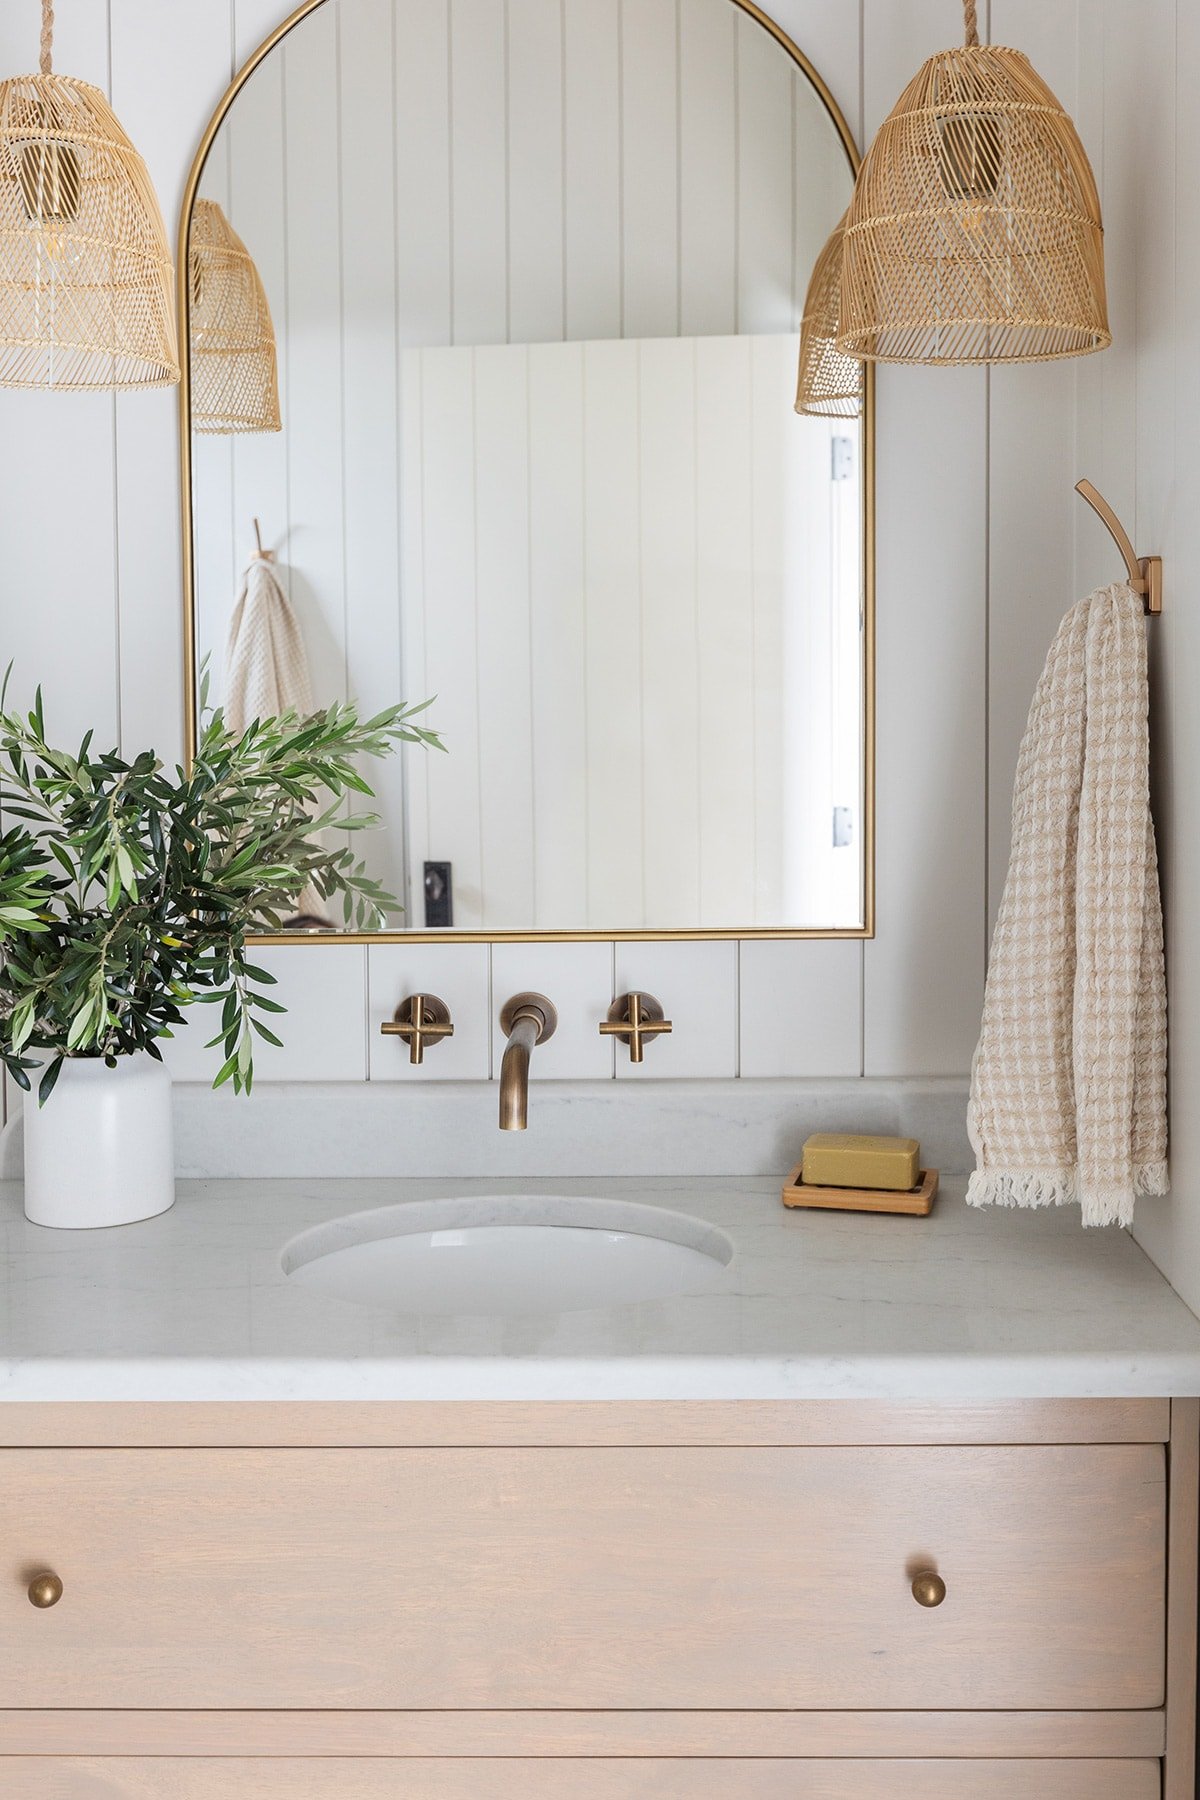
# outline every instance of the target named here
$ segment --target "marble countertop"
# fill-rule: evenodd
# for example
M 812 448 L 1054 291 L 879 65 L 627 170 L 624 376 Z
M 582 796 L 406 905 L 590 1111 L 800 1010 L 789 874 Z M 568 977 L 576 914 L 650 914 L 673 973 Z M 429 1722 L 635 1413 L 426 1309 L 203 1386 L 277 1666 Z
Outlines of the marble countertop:
M 907 1400 L 1200 1395 L 1200 1324 L 1125 1232 L 1081 1230 L 1077 1211 L 977 1213 L 964 1206 L 962 1181 L 947 1180 L 930 1220 L 784 1210 L 776 1179 L 728 1177 L 590 1181 L 314 1180 L 183 1182 L 173 1211 L 137 1225 L 93 1233 L 51 1232 L 24 1221 L 18 1184 L 0 1184 L 0 1401 L 191 1401 L 895 1398 Z M 367 1309 L 289 1281 L 280 1264 L 282 1246 L 299 1231 L 362 1208 L 454 1195 L 534 1193 L 617 1196 L 686 1211 L 722 1228 L 734 1240 L 734 1258 L 702 1292 L 611 1309 L 510 1318 L 409 1318 Z

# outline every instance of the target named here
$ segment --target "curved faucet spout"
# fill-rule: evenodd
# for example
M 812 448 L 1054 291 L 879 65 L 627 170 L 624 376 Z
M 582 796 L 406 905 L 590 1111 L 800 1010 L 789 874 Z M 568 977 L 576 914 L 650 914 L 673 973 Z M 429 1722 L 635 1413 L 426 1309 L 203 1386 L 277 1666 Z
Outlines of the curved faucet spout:
M 557 1014 L 551 1002 L 542 995 L 525 992 L 510 999 L 501 1011 L 500 1022 L 507 1040 L 501 1063 L 499 1087 L 499 1124 L 502 1131 L 527 1129 L 529 1069 L 532 1050 L 552 1035 L 557 1023 Z
M 531 1052 L 538 1042 L 541 1027 L 533 1014 L 525 1014 L 509 1034 L 502 1060 L 500 1074 L 500 1129 L 510 1131 L 527 1129 L 529 1064 Z

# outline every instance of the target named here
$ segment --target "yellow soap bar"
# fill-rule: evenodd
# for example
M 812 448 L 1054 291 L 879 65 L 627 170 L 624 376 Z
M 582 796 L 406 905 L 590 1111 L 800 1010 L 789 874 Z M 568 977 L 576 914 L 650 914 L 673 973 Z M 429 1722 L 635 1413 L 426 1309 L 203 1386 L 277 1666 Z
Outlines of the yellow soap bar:
M 831 1133 L 810 1135 L 803 1148 L 802 1179 L 806 1185 L 900 1191 L 913 1188 L 918 1184 L 920 1169 L 920 1147 L 918 1141 L 910 1138 Z

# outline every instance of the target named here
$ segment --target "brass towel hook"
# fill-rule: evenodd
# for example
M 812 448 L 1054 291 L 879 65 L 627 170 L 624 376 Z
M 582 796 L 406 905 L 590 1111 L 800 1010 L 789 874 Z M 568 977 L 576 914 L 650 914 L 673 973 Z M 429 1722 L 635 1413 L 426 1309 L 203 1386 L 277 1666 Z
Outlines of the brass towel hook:
M 1115 512 L 1090 481 L 1082 478 L 1076 485 L 1076 490 L 1093 508 L 1105 524 L 1120 550 L 1127 568 L 1129 587 L 1143 597 L 1145 610 L 1148 615 L 1159 615 L 1162 611 L 1162 560 L 1161 556 L 1137 557 L 1130 540 Z

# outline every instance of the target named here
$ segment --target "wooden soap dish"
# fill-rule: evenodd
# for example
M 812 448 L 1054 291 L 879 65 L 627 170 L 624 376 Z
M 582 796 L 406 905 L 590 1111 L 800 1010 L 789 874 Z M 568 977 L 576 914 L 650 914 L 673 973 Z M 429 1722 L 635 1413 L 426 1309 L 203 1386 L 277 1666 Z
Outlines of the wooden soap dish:
M 797 1208 L 812 1208 L 926 1216 L 930 1214 L 938 1189 L 938 1170 L 921 1170 L 918 1186 L 908 1191 L 857 1189 L 810 1185 L 802 1183 L 802 1163 L 798 1163 L 791 1171 L 782 1190 L 782 1199 L 785 1206 Z

